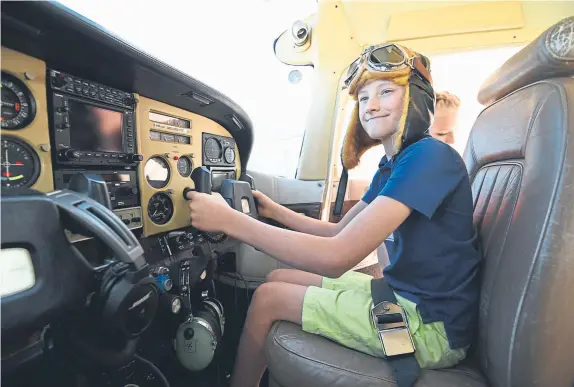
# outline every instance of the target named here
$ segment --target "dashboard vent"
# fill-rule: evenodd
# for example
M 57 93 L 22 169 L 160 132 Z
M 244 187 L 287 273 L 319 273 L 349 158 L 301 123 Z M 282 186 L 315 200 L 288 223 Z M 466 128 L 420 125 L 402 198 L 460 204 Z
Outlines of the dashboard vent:
M 215 102 L 211 99 L 202 94 L 198 93 L 194 91 L 190 91 L 185 93 L 181 95 L 191 98 L 197 102 L 203 107 L 203 106 L 207 106 Z
M 231 121 L 237 126 L 238 130 L 244 130 L 244 127 L 240 120 L 233 114 L 229 114 L 231 115 L 226 115 L 226 119 L 227 118 Z

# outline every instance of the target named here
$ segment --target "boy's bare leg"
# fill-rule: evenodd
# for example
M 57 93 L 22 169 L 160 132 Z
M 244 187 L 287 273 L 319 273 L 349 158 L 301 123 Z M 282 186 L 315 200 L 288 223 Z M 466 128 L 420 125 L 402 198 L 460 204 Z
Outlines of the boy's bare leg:
M 240 341 L 231 382 L 231 387 L 254 387 L 258 386 L 266 365 L 264 350 L 267 335 L 274 321 L 283 320 L 289 321 L 302 325 L 302 318 L 303 300 L 308 286 L 304 286 L 283 282 L 271 282 L 260 285 L 255 292 L 250 305 Z
M 301 285 L 306 286 L 312 286 L 321 287 L 322 283 L 322 276 L 315 274 L 299 270 L 293 269 L 277 269 L 272 271 L 268 276 L 267 274 L 266 282 L 284 282 L 288 283 Z

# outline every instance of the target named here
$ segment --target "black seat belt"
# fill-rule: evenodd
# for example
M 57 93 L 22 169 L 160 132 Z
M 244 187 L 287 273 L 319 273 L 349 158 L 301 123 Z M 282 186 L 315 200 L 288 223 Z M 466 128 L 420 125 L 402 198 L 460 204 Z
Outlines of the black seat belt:
M 412 387 L 417 379 L 420 372 L 420 367 L 413 352 L 405 355 L 390 356 L 386 357 L 385 360 L 391 368 L 393 377 L 399 387 Z M 388 301 L 394 304 L 398 304 L 395 294 L 384 278 L 372 279 L 371 286 L 371 294 L 373 299 L 373 303 L 375 306 L 384 302 Z M 388 318 L 394 318 L 395 315 L 391 314 Z M 382 322 L 381 317 L 383 316 L 379 316 L 379 322 Z M 401 317 L 398 318 L 402 321 Z M 388 321 L 392 322 L 396 321 Z
M 348 171 L 344 166 L 343 168 L 338 187 L 336 199 L 335 204 L 333 211 L 333 216 L 340 217 L 342 213 L 343 204 L 347 186 L 348 182 Z

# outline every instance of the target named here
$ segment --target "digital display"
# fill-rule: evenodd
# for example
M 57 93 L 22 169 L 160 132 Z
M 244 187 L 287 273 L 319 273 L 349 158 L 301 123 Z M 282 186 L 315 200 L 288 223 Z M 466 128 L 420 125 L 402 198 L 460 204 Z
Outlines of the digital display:
M 192 126 L 190 121 L 161 114 L 153 112 L 149 112 L 149 121 L 160 123 L 166 125 L 182 128 L 189 128 Z
M 103 179 L 107 182 L 127 182 L 131 181 L 131 178 L 129 174 L 113 173 L 115 174 L 103 174 L 101 175 Z
M 149 133 L 149 138 L 150 140 L 161 141 L 161 132 L 156 131 L 152 130 L 150 130 Z
M 168 142 L 174 142 L 184 144 L 191 144 L 191 138 L 188 136 L 169 134 L 153 130 L 149 130 L 149 140 Z
M 74 99 L 69 99 L 69 106 L 70 134 L 70 146 L 75 149 L 80 150 L 87 150 L 107 152 L 122 152 L 122 112 L 103 108 L 85 103 Z

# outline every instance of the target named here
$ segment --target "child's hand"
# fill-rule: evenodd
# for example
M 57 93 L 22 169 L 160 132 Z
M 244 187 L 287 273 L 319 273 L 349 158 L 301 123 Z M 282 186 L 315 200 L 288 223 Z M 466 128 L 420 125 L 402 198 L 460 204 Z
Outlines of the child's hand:
M 190 215 L 192 226 L 200 230 L 210 232 L 219 232 L 224 231 L 225 224 L 229 221 L 234 210 L 230 207 L 220 194 L 216 193 L 208 194 L 201 193 L 194 191 L 187 192 L 187 197 L 189 201 Z
M 273 219 L 274 214 L 276 209 L 278 205 L 268 197 L 262 193 L 256 190 L 252 191 L 253 196 L 256 201 L 258 208 L 258 214 L 263 217 Z

